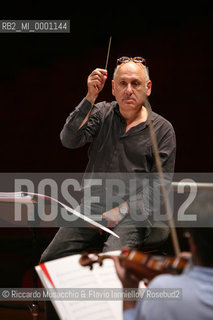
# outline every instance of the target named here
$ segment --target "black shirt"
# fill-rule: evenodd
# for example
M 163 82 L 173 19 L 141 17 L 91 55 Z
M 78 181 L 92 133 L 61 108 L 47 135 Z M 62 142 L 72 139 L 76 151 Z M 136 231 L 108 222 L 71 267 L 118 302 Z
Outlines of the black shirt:
M 87 121 L 78 131 L 78 129 L 91 108 L 91 103 L 84 98 L 67 119 L 61 134 L 61 141 L 64 146 L 70 148 L 77 148 L 82 146 L 89 142 L 91 144 L 89 150 L 89 161 L 85 172 L 102 173 L 133 173 L 155 173 L 157 172 L 147 120 L 131 128 L 126 133 L 126 122 L 120 113 L 118 103 L 115 101 L 109 103 L 104 101 L 94 105 Z M 174 173 L 176 146 L 176 142 L 174 130 L 170 122 L 152 111 L 151 118 L 158 145 L 163 171 L 167 173 Z M 148 191 L 145 192 L 144 188 L 138 188 L 136 194 L 127 195 L 124 199 L 130 202 L 137 202 L 137 209 L 147 217 L 151 213 L 144 209 L 144 197 L 147 197 Z

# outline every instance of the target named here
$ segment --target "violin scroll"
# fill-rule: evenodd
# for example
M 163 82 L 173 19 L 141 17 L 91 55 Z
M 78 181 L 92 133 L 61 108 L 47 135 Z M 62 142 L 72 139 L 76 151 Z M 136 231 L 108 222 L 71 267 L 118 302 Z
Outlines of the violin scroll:
M 91 254 L 87 252 L 84 252 L 81 256 L 79 260 L 80 265 L 83 266 L 89 266 L 91 271 L 93 268 L 93 264 L 98 263 L 101 267 L 103 264 L 103 259 L 109 258 L 109 256 L 100 256 L 100 255 L 95 253 Z

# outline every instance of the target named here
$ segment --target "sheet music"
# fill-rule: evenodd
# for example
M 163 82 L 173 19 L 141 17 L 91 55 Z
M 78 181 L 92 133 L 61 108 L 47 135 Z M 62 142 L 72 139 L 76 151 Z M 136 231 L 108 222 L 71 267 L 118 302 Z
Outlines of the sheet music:
M 56 288 L 121 288 L 121 285 L 116 274 L 113 261 L 111 260 L 104 260 L 104 267 L 100 267 L 99 265 L 94 265 L 94 269 L 92 271 L 87 267 L 82 267 L 79 263 L 80 255 L 75 255 L 44 263 Z M 83 300 L 81 301 L 71 300 L 69 301 L 54 301 L 55 307 L 61 320 L 66 320 L 69 314 L 69 319 L 78 320 L 98 320 L 102 319 L 109 320 L 109 319 L 122 320 L 122 300 L 114 301 L 95 300 L 87 301 Z M 39 265 L 36 269 L 44 286 L 52 287 L 44 275 L 40 275 L 42 271 L 38 271 Z M 116 251 L 112 254 L 119 254 L 121 251 Z
M 45 266 L 53 282 L 56 289 L 59 288 L 91 288 L 89 289 L 98 288 L 102 289 L 107 288 L 116 288 L 121 289 L 122 287 L 115 270 L 114 263 L 110 258 L 103 261 L 103 265 L 101 268 L 98 264 L 94 264 L 92 272 L 88 267 L 82 267 L 79 263 L 80 254 L 51 261 L 45 263 Z M 89 301 L 81 299 L 64 301 L 51 300 L 61 320 L 82 320 L 86 318 L 88 320 L 123 320 L 123 299 L 111 301 L 105 298 L 98 300 L 89 300 Z M 38 265 L 36 269 L 45 288 L 53 288 L 41 269 Z M 107 254 L 119 255 L 121 251 L 114 251 L 112 252 L 108 252 Z M 144 283 L 140 282 L 140 288 L 145 288 Z
M 120 237 L 114 232 L 110 229 L 104 226 L 90 218 L 83 214 L 82 214 L 76 210 L 75 210 L 56 199 L 52 197 L 41 194 L 29 192 L 25 192 L 21 191 L 22 192 L 0 192 L 0 201 L 8 201 L 12 199 L 13 201 L 32 200 L 34 196 L 41 198 L 46 200 L 53 201 L 59 204 L 63 207 L 69 212 L 89 223 L 95 226 L 96 227 L 101 229 L 108 233 L 109 233 L 118 238 Z
M 32 195 L 26 194 L 22 192 L 0 192 L 0 199 L 32 199 L 33 197 Z

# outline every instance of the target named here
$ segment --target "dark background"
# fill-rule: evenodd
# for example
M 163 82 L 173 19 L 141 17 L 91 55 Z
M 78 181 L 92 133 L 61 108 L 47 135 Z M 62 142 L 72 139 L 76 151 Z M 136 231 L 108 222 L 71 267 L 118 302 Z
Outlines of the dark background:
M 202 5 L 180 2 L 139 4 L 124 3 L 112 6 L 106 3 L 92 8 L 85 2 L 79 9 L 52 3 L 48 11 L 41 7 L 41 11 L 31 2 L 22 13 L 20 8 L 14 9 L 7 15 L 7 19 L 70 19 L 71 32 L 67 34 L 0 34 L 1 45 L 0 56 L 1 148 L 0 164 L 2 172 L 72 172 L 84 171 L 87 162 L 86 147 L 78 150 L 68 150 L 61 146 L 59 134 L 68 115 L 87 93 L 86 81 L 89 74 L 95 67 L 104 67 L 109 37 L 113 37 L 108 69 L 109 77 L 103 92 L 99 95 L 99 100 L 112 100 L 111 89 L 111 79 L 116 59 L 122 55 L 133 56 L 141 55 L 147 59 L 153 85 L 153 89 L 150 101 L 154 110 L 168 119 L 174 126 L 177 137 L 177 151 L 176 172 L 212 172 L 212 138 L 213 134 L 212 117 L 212 33 L 212 8 L 203 2 Z
M 153 86 L 150 102 L 154 111 L 161 114 L 173 124 L 177 138 L 177 149 L 176 172 L 212 172 L 212 142 L 213 132 L 212 115 L 212 74 L 213 68 L 212 41 L 213 13 L 208 2 L 199 3 L 183 1 L 166 3 L 161 1 L 145 3 L 141 2 L 121 2 L 112 4 L 103 2 L 92 5 L 81 2 L 76 10 L 76 4 L 52 3 L 47 7 L 28 0 L 27 4 L 18 3 L 17 7 L 11 4 L 7 11 L 1 8 L 1 19 L 70 19 L 71 30 L 70 34 L 0 34 L 0 106 L 1 114 L 0 135 L 1 139 L 0 172 L 83 172 L 87 163 L 87 147 L 75 150 L 66 149 L 60 144 L 59 134 L 68 115 L 85 95 L 87 90 L 86 83 L 87 77 L 94 68 L 105 66 L 109 38 L 112 34 L 112 43 L 108 68 L 109 77 L 99 100 L 112 100 L 111 89 L 111 80 L 116 60 L 120 56 L 142 56 L 147 59 Z M 26 272 L 34 264 L 56 230 L 40 230 L 42 235 L 39 241 L 39 247 L 33 262 L 32 243 L 32 230 L 1 229 L 1 286 L 32 286 L 32 272 L 28 277 Z

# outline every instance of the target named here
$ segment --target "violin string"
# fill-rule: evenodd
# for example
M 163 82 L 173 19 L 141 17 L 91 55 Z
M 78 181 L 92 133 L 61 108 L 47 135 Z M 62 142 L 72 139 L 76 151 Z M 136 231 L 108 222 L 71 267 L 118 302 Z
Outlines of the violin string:
M 173 218 L 172 217 L 172 212 L 170 203 L 167 191 L 164 182 L 162 166 L 158 148 L 156 137 L 151 119 L 151 107 L 149 102 L 147 98 L 144 104 L 148 112 L 148 123 L 153 150 L 154 155 L 158 174 L 159 176 L 160 184 L 165 207 L 168 218 L 168 221 L 171 233 L 171 237 L 176 257 L 179 257 L 180 253 L 180 248 Z

